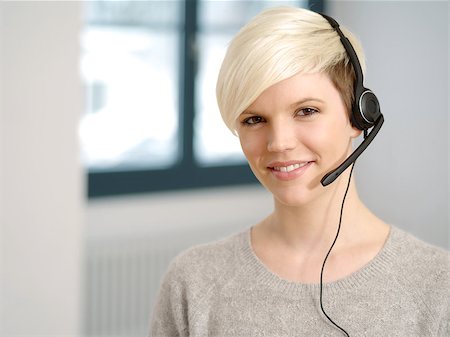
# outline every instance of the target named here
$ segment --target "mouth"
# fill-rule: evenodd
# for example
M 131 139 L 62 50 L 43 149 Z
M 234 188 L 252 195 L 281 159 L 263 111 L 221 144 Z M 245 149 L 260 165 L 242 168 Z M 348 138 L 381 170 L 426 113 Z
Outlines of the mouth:
M 298 163 L 292 164 L 285 166 L 276 166 L 268 167 L 271 169 L 275 171 L 283 172 L 287 172 L 288 173 L 305 166 L 309 164 L 311 162 L 301 162 L 303 163 Z
M 296 161 L 294 162 L 278 162 L 272 163 L 267 167 L 274 177 L 283 181 L 288 180 L 292 180 L 297 178 L 303 175 L 308 169 L 313 162 L 314 161 Z

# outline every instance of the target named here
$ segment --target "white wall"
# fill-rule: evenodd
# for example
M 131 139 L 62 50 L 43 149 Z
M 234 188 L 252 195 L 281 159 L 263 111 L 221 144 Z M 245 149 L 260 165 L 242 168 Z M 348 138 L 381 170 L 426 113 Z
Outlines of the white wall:
M 79 336 L 80 326 L 81 288 L 81 265 L 84 201 L 84 188 L 83 175 L 78 159 L 77 126 L 82 107 L 80 85 L 78 77 L 78 37 L 80 26 L 80 2 L 5 2 L 1 1 L 0 6 L 0 196 L 0 335 L 7 337 L 51 337 Z
M 197 241 L 212 240 L 239 231 L 260 220 L 272 211 L 272 196 L 260 186 L 254 186 L 214 188 L 190 191 L 160 193 L 138 196 L 97 199 L 90 201 L 87 210 L 87 223 L 89 238 L 94 239 L 109 237 L 116 238 L 131 236 L 150 235 L 168 239 L 188 233 L 199 236 Z
M 450 249 L 449 224 L 449 107 L 448 103 L 449 89 L 449 1 L 331 1 L 328 7 L 330 15 L 334 16 L 339 23 L 353 31 L 360 39 L 366 52 L 368 74 L 364 83 L 378 95 L 385 120 L 385 124 L 377 137 L 357 165 L 357 179 L 361 196 L 372 209 L 386 220 L 412 232 L 425 240 Z

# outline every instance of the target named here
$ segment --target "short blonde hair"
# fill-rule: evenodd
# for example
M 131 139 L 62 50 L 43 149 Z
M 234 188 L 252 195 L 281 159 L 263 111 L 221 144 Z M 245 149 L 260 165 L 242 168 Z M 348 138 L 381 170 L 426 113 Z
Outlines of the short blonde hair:
M 236 122 L 240 114 L 252 104 L 264 90 L 281 81 L 300 73 L 326 73 L 340 93 L 348 112 L 350 113 L 354 94 L 353 90 L 355 74 L 346 52 L 337 33 L 321 15 L 306 9 L 287 7 L 277 7 L 268 9 L 260 13 L 241 29 L 231 42 L 229 46 L 220 70 L 216 90 L 217 99 L 220 112 L 225 123 L 232 132 L 236 134 Z M 363 52 L 359 42 L 346 28 L 340 28 L 352 44 L 357 54 L 364 72 L 365 62 Z

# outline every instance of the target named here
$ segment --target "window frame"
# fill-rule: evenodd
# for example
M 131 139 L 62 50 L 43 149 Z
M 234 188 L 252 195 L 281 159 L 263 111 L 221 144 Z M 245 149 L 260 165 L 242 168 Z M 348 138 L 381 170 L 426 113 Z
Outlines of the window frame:
M 257 180 L 246 163 L 240 164 L 203 167 L 194 161 L 194 127 L 195 105 L 195 75 L 197 67 L 197 56 L 195 50 L 195 43 L 197 36 L 197 18 L 198 0 L 184 0 L 184 22 L 181 29 L 185 33 L 180 33 L 180 45 L 179 105 L 178 109 L 179 125 L 178 139 L 179 157 L 176 163 L 168 168 L 160 169 L 149 168 L 140 170 L 112 171 L 87 171 L 87 190 L 88 198 L 136 194 L 164 191 L 249 184 L 256 184 Z M 324 12 L 325 0 L 308 0 L 308 8 L 318 12 Z

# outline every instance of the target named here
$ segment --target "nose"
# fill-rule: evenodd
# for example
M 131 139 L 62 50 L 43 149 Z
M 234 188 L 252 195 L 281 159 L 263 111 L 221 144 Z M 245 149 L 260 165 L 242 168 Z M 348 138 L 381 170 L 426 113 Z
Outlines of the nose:
M 295 131 L 293 127 L 288 123 L 272 123 L 270 130 L 270 134 L 268 140 L 267 148 L 269 152 L 283 152 L 288 151 L 294 149 L 297 143 L 297 139 Z

